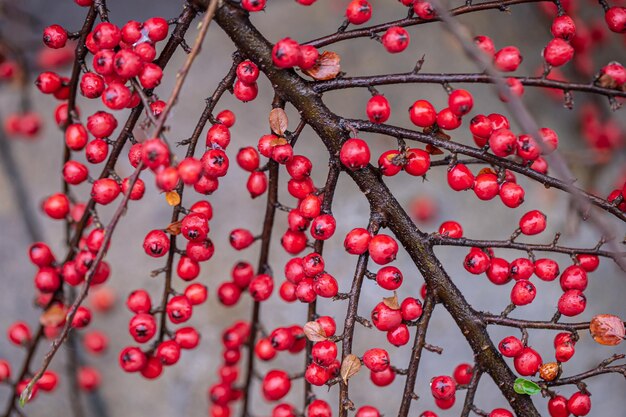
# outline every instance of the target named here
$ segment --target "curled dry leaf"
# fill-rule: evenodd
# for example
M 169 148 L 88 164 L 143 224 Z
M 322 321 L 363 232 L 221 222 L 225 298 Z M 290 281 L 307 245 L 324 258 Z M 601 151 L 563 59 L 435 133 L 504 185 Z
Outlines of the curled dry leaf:
M 306 74 L 316 80 L 330 80 L 336 78 L 341 69 L 340 64 L 340 57 L 337 53 L 329 51 L 324 51 L 319 57 L 315 64 L 312 68 L 302 71 Z
M 400 305 L 398 299 L 397 294 L 394 290 L 394 293 L 392 297 L 389 297 L 383 298 L 383 303 L 388 307 L 391 309 L 395 310 L 399 310 L 400 309 Z
M 430 144 L 427 144 L 426 148 L 426 152 L 427 152 L 431 155 L 442 155 L 444 152 L 440 149 Z
M 361 367 L 361 361 L 357 356 L 353 354 L 348 354 L 342 362 L 341 367 L 340 374 L 344 384 L 347 383 L 347 380 L 357 373 Z
M 550 363 L 545 363 L 540 366 L 539 370 L 540 376 L 543 380 L 548 381 L 552 381 L 556 379 L 560 376 L 561 372 L 561 365 L 557 362 L 548 362 Z
M 180 195 L 175 191 L 170 191 L 166 193 L 166 199 L 167 203 L 171 206 L 176 206 L 180 204 L 181 200 Z
M 309 321 L 304 325 L 303 330 L 305 335 L 309 341 L 316 342 L 327 340 L 328 338 L 322 326 L 318 322 L 314 321 Z
M 39 320 L 42 326 L 47 327 L 57 327 L 64 323 L 66 318 L 67 310 L 62 304 L 56 303 L 49 307 L 46 311 L 42 313 Z
M 604 314 L 602 315 L 597 315 L 591 320 L 589 328 L 591 335 L 596 342 L 603 345 L 614 346 L 619 344 L 625 337 L 625 329 L 623 321 L 617 316 L 613 315 Z
M 283 136 L 288 127 L 288 118 L 286 112 L 281 108 L 275 108 L 271 110 L 269 117 L 270 128 L 275 134 L 279 136 Z
M 478 175 L 487 174 L 491 174 L 498 175 L 496 171 L 489 167 L 487 167 L 482 169 L 481 169 L 478 174 Z
M 181 232 L 182 224 L 182 220 L 179 220 L 168 225 L 166 229 L 164 230 L 171 235 L 179 235 Z

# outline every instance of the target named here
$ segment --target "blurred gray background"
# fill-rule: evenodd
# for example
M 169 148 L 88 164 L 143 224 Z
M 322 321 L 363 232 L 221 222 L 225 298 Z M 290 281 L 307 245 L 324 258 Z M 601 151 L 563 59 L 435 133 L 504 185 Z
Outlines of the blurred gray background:
M 242 226 L 259 233 L 266 198 L 251 201 L 245 188 L 246 174 L 233 163 L 236 152 L 242 146 L 255 146 L 259 137 L 266 133 L 272 93 L 270 84 L 261 77 L 259 97 L 253 103 L 241 104 L 227 93 L 216 111 L 230 107 L 238 116 L 228 151 L 232 167 L 216 193 L 208 198 L 215 208 L 210 233 L 216 245 L 216 256 L 204 265 L 198 281 L 209 285 L 210 301 L 196 310 L 190 323 L 202 332 L 202 343 L 196 350 L 183 352 L 181 360 L 154 382 L 123 372 L 116 363 L 119 350 L 133 342 L 126 329 L 131 314 L 123 305 L 129 290 L 146 287 L 156 300 L 161 295 L 162 277 L 151 279 L 148 273 L 165 262 L 146 257 L 141 246 L 146 231 L 167 226 L 171 209 L 156 191 L 151 174 L 144 175 L 148 190 L 144 199 L 133 203 L 118 227 L 107 259 L 113 267 L 108 285 L 117 293 L 116 310 L 94 318 L 91 328 L 105 330 L 111 339 L 107 354 L 86 360 L 103 373 L 101 393 L 111 416 L 207 416 L 207 388 L 217 381 L 216 370 L 221 361 L 221 331 L 236 319 L 248 319 L 251 302 L 246 294 L 235 308 L 227 309 L 218 304 L 214 290 L 221 281 L 228 279 L 233 263 L 242 258 L 256 265 L 258 244 L 239 254 L 230 248 L 227 237 L 231 229 Z M 470 193 L 454 193 L 445 184 L 445 167 L 430 170 L 427 181 L 402 175 L 385 180 L 406 207 L 415 197 L 428 197 L 438 206 L 433 220 L 418 224 L 427 232 L 435 231 L 441 222 L 450 219 L 460 221 L 467 237 L 503 239 L 509 236 L 523 212 L 540 207 L 548 216 L 548 230 L 537 238 L 524 241 L 549 242 L 556 231 L 563 231 L 562 243 L 593 248 L 600 235 L 587 225 L 573 228 L 568 215 L 570 202 L 564 193 L 520 180 L 526 187 L 526 204 L 515 210 L 508 209 L 498 202 L 484 203 Z M 329 47 L 342 56 L 342 70 L 351 75 L 409 71 L 424 53 L 424 72 L 475 72 L 474 67 L 438 23 L 409 29 L 412 41 L 405 53 L 389 56 L 380 44 L 365 38 Z M 26 249 L 30 243 L 17 206 L 12 200 L 11 179 L 0 175 L 0 262 L 2 266 L 0 281 L 6 290 L 0 294 L 0 329 L 5 329 L 17 318 L 35 325 L 39 313 L 31 305 L 35 268 L 28 262 Z M 234 46 L 214 24 L 169 120 L 171 141 L 189 138 L 207 98 L 228 69 Z M 57 101 L 31 91 L 36 110 L 44 116 L 45 129 L 36 142 L 13 141 L 12 148 L 35 206 L 47 195 L 60 190 L 63 136 L 54 125 L 52 113 Z M 540 51 L 550 38 L 549 21 L 532 5 L 520 5 L 508 13 L 491 11 L 461 18 L 477 34 L 493 35 L 498 48 L 512 44 L 519 46 L 525 59 L 519 74 L 534 74 L 541 63 Z M 257 14 L 251 19 L 272 42 L 288 35 L 301 42 L 332 32 L 341 24 L 346 1 L 321 0 L 307 9 L 290 0 L 271 0 L 266 12 Z M 411 408 L 412 417 L 430 408 L 442 416 L 458 416 L 465 394 L 460 391 L 455 408 L 438 412 L 428 391 L 430 377 L 451 373 L 458 363 L 473 361 L 470 349 L 443 307 L 435 309 L 426 341 L 445 348 L 442 356 L 426 352 L 421 363 L 416 391 L 421 397 Z M 563 153 L 577 157 L 573 169 L 584 184 L 593 169 L 598 193 L 606 196 L 624 170 L 624 153 L 615 156 L 613 165 L 602 169 L 586 165 L 575 113 L 527 87 L 525 101 L 541 125 L 559 131 Z M 346 256 L 342 248 L 343 235 L 352 228 L 367 225 L 368 205 L 346 175 L 341 177 L 333 210 L 338 222 L 338 231 L 325 248 L 326 269 L 338 279 L 341 291 L 349 290 L 356 258 Z M 471 276 L 461 267 L 465 249 L 439 249 L 438 254 L 452 278 L 475 308 L 499 313 L 509 302 L 510 285 L 495 287 L 483 276 Z M 589 320 L 594 314 L 609 313 L 625 316 L 626 275 L 608 260 L 603 260 L 598 270 L 590 275 L 587 311 L 573 321 Z M 396 413 L 405 379 L 400 375 L 390 387 L 374 388 L 365 370 L 351 379 L 351 398 L 356 405 L 374 404 L 388 417 Z M 428 98 L 440 109 L 447 99 L 441 86 L 407 85 L 380 87 L 392 105 L 391 123 L 407 126 L 406 109 L 417 99 Z M 129 19 L 142 20 L 152 16 L 175 17 L 182 10 L 180 1 L 108 0 L 111 21 L 121 26 Z M 589 380 L 593 404 L 592 415 L 626 416 L 622 401 L 626 386 L 624 378 L 615 374 Z M 69 0 L 52 4 L 42 0 L 24 0 L 20 5 L 38 15 L 44 25 L 58 23 L 71 30 L 79 29 L 86 11 Z M 56 395 L 42 394 L 24 410 L 28 416 L 68 415 L 67 378 L 62 373 L 66 355 L 62 351 L 52 366 L 61 373 L 61 383 Z M 624 352 L 623 345 L 613 348 L 596 345 L 584 331 L 574 359 L 564 365 L 565 376 L 587 370 L 613 354 Z M 557 281 L 548 284 L 533 278 L 539 293 L 533 304 L 513 311 L 512 317 L 548 320 L 552 315 L 561 292 Z M 263 324 L 268 328 L 306 322 L 306 307 L 297 302 L 286 307 L 275 295 L 262 308 Z M 324 98 L 330 107 L 348 117 L 364 118 L 368 92 L 364 89 L 330 93 Z M 357 326 L 354 352 L 358 354 L 373 346 L 388 346 L 395 366 L 406 367 L 411 345 L 396 349 L 387 345 L 384 334 Z M 326 177 L 326 156 L 320 140 L 307 127 L 295 150 L 314 160 L 314 181 L 320 187 Z M 475 113 L 502 112 L 502 106 L 489 85 L 464 85 L 475 96 Z M 404 252 L 396 260 L 406 277 L 399 296 L 418 295 L 423 280 Z M 506 405 L 492 381 L 485 377 L 478 391 L 476 406 L 486 410 Z M 375 11 L 372 23 L 404 17 L 406 10 L 395 0 L 372 1 Z M 38 220 L 48 241 L 62 258 L 63 225 L 40 216 Z M 358 310 L 364 316 L 387 293 L 368 280 Z M 552 333 L 532 332 L 529 343 L 548 361 L 553 360 Z M 157 93 L 166 100 L 185 55 L 178 50 Z M 262 371 L 281 366 L 295 373 L 302 370 L 304 357 L 282 354 L 273 362 L 261 365 Z M 336 317 L 340 332 L 346 303 L 320 300 L 318 312 Z M 18 107 L 18 91 L 3 87 L 0 96 L 1 111 L 4 116 Z M 270 258 L 279 286 L 286 257 L 276 238 Z M 15 42 L 31 45 L 40 38 L 40 27 L 31 32 L 8 25 Z M 24 353 L 1 337 L 0 354 L 17 367 Z M 396 145 L 391 139 L 367 135 L 374 156 Z M 260 400 L 259 385 L 253 385 L 254 417 L 269 415 L 271 407 Z M 612 46 L 602 52 L 613 59 L 626 56 L 616 34 Z M 337 387 L 315 389 L 318 396 L 336 404 Z M 84 118 L 99 108 L 99 101 L 78 101 Z M 467 129 L 468 117 L 463 128 L 452 134 L 454 141 L 473 143 Z M 302 380 L 295 383 L 288 400 L 300 408 Z M 513 329 L 492 327 L 490 331 L 496 342 L 508 334 L 520 335 Z M 133 172 L 124 155 L 116 168 L 121 177 Z M 286 214 L 278 212 L 275 238 L 286 229 Z M 510 261 L 525 254 L 497 249 L 496 254 Z M 620 239 L 624 236 L 625 226 L 605 216 Z M 595 19 L 602 18 L 599 6 L 582 3 Z M 282 181 L 281 202 L 293 206 L 293 199 L 288 196 Z M 299 117 L 289 108 L 290 128 L 295 128 Z M 4 407 L 8 390 L 0 387 L 0 405 Z M 567 397 L 576 390 L 572 386 L 557 390 Z M 537 398 L 538 408 L 547 415 L 545 399 Z M 562 269 L 571 263 L 567 256 L 558 256 Z M 188 191 L 186 201 L 190 205 L 198 196 Z M 113 207 L 101 210 L 101 216 L 107 220 Z M 89 189 L 82 187 L 78 193 L 86 198 Z M 623 110 L 614 115 L 624 123 Z M 192 43 L 194 28 L 186 38 Z M 176 288 L 185 288 L 179 279 Z M 578 104 L 584 97 L 575 95 Z

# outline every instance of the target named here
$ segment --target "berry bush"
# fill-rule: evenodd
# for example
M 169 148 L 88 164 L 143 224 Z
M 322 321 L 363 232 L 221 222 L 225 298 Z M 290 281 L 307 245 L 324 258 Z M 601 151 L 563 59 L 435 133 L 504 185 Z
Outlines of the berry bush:
M 108 416 L 101 367 L 116 367 L 125 372 L 115 383 L 129 385 L 169 377 L 167 368 L 197 365 L 183 358 L 202 354 L 219 372 L 203 379 L 208 404 L 193 414 L 215 417 L 347 417 L 414 416 L 559 417 L 592 415 L 592 394 L 626 373 L 624 305 L 585 295 L 601 286 L 622 293 L 626 269 L 626 181 L 623 114 L 618 110 L 626 97 L 626 69 L 618 62 L 626 45 L 626 8 L 618 1 L 467 0 L 463 5 L 435 0 L 366 1 L 266 0 L 179 0 L 179 15 L 135 20 L 122 5 L 99 0 L 66 0 L 85 17 L 71 27 L 43 21 L 25 5 L 0 0 L 0 22 L 44 31 L 36 55 L 18 38 L 0 30 L 0 83 L 16 86 L 20 104 L 3 116 L 0 157 L 33 243 L 20 261 L 32 264 L 38 324 L 15 319 L 7 330 L 8 343 L 24 350 L 18 362 L 0 358 L 0 391 L 5 397 L 4 416 L 23 416 L 64 383 L 70 395 L 69 406 L 52 414 Z M 24 184 L 23 169 L 12 153 L 15 141 L 36 139 L 48 118 L 55 123 L 44 134 L 63 158 L 58 189 L 50 189 L 35 214 Z M 433 64 L 425 47 L 401 73 L 394 70 L 425 36 L 435 37 L 472 71 L 454 73 Z M 125 345 L 116 345 L 118 328 L 95 329 L 93 323 L 116 308 L 114 287 L 122 290 Z M 486 23 L 523 7 L 527 34 L 490 33 Z M 142 237 L 141 257 L 108 257 L 109 250 L 125 251 L 141 243 L 114 239 L 125 226 Z M 320 29 L 284 24 L 286 2 L 298 22 L 316 21 L 312 14 L 325 11 Z M 230 66 L 225 75 L 206 71 L 196 76 L 199 56 Z M 30 97 L 32 92 L 56 101 L 53 114 L 40 114 Z M 546 117 L 527 104 L 546 100 L 566 107 Z M 116 273 L 116 263 L 133 263 L 149 281 Z M 178 126 L 177 110 L 198 112 L 195 125 Z M 593 407 L 623 415 L 620 397 Z M 55 238 L 44 239 L 38 221 L 59 224 Z M 208 29 L 235 51 L 222 55 Z M 205 102 L 189 103 L 189 89 L 203 91 Z M 97 362 L 106 351 L 115 351 L 116 364 Z M 219 315 L 219 336 L 204 323 Z M 436 373 L 423 371 L 429 360 L 442 364 Z M 56 364 L 63 348 L 68 351 L 64 371 Z M 254 137 L 239 133 L 242 123 L 251 126 Z M 234 250 L 239 260 L 225 268 L 224 262 Z M 368 68 L 360 55 L 382 61 Z M 539 64 L 533 73 L 523 58 Z M 324 34 L 328 22 L 340 28 Z M 422 190 L 437 188 L 437 199 Z M 352 115 L 345 99 L 360 110 Z M 9 289 L 4 297 L 22 297 Z

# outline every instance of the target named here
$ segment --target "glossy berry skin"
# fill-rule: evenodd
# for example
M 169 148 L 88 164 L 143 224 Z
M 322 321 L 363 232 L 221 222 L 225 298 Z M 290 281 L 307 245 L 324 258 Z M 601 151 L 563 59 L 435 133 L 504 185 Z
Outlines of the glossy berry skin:
M 387 331 L 387 339 L 389 343 L 397 347 L 406 345 L 410 339 L 410 333 L 408 328 L 405 324 L 401 324 L 394 329 Z
M 29 327 L 26 323 L 22 322 L 16 322 L 9 326 L 7 331 L 8 339 L 14 344 L 18 346 L 29 344 L 32 339 L 32 335 L 31 331 Z
M 374 348 L 366 351 L 363 355 L 362 359 L 365 366 L 373 372 L 380 372 L 384 371 L 389 367 L 390 363 L 390 359 L 388 354 L 386 350 L 378 348 Z
M 409 116 L 412 123 L 419 127 L 427 127 L 432 126 L 436 122 L 437 114 L 435 109 L 429 101 L 423 100 L 417 100 L 409 109 Z
M 548 410 L 551 417 L 570 417 L 570 412 L 567 405 L 568 400 L 564 397 L 560 395 L 556 395 L 549 400 L 548 405 Z
M 324 367 L 328 367 L 333 363 L 337 356 L 338 351 L 336 343 L 328 340 L 326 340 L 315 343 L 312 348 L 312 353 L 313 361 L 319 365 Z
M 45 200 L 42 205 L 43 210 L 50 218 L 55 219 L 64 219 L 69 212 L 69 200 L 65 194 L 58 193 L 52 195 Z
M 443 236 L 451 238 L 461 238 L 463 235 L 463 231 L 462 227 L 458 222 L 452 221 L 445 221 L 439 226 L 438 233 Z
M 284 397 L 289 391 L 291 387 L 291 382 L 287 373 L 280 370 L 271 370 L 264 376 L 262 383 L 262 389 L 264 397 L 267 401 L 277 401 Z
M 161 257 L 167 254 L 169 250 L 170 246 L 170 242 L 169 238 L 166 233 L 160 230 L 153 230 L 147 234 L 144 240 L 143 246 L 145 253 L 152 257 Z
M 183 295 L 171 297 L 166 306 L 166 312 L 171 322 L 175 324 L 181 323 L 186 321 L 190 319 L 192 314 L 192 305 L 188 298 Z
M 241 7 L 245 10 L 249 12 L 257 12 L 261 11 L 265 8 L 266 2 L 266 0 L 242 0 L 241 5 Z
M 490 262 L 489 268 L 487 269 L 486 274 L 489 280 L 493 283 L 497 285 L 502 285 L 507 283 L 511 280 L 510 273 L 510 264 L 505 260 L 501 258 L 493 257 Z
M 366 229 L 362 228 L 355 228 L 348 233 L 345 238 L 344 243 L 344 247 L 347 252 L 353 255 L 360 255 L 367 251 L 372 237 L 370 233 Z
M 568 290 L 559 298 L 557 306 L 560 313 L 566 316 L 571 317 L 580 314 L 585 310 L 586 306 L 586 298 L 583 293 L 579 290 Z
M 376 282 L 384 289 L 392 291 L 398 289 L 401 285 L 403 280 L 403 276 L 400 270 L 393 266 L 387 266 L 379 270 L 376 275 Z
M 465 164 L 459 163 L 447 171 L 447 180 L 449 185 L 453 190 L 457 191 L 461 191 L 466 190 L 472 188 L 475 179 L 473 174 Z
M 473 372 L 473 368 L 470 364 L 464 363 L 457 366 L 454 371 L 453 376 L 456 383 L 460 385 L 465 385 L 470 383 Z
M 530 281 L 526 280 L 518 280 L 515 284 L 511 291 L 511 302 L 516 305 L 519 306 L 530 304 L 536 296 L 536 289 L 534 285 Z
M 366 109 L 366 113 L 370 121 L 377 124 L 384 123 L 389 119 L 391 113 L 391 109 L 388 100 L 382 95 L 375 95 L 370 98 L 367 104 Z
M 316 363 L 312 363 L 307 366 L 304 377 L 305 377 L 306 381 L 315 386 L 321 386 L 325 384 L 330 378 L 330 373 L 328 368 L 320 366 Z
M 517 337 L 513 336 L 508 336 L 501 340 L 498 345 L 498 349 L 503 356 L 511 358 L 515 357 L 522 353 L 524 347 L 521 341 Z
M 144 165 L 149 168 L 154 170 L 161 166 L 169 165 L 169 150 L 166 144 L 159 139 L 155 138 L 156 139 L 149 139 L 143 142 L 141 150 L 141 157 Z
M 252 172 L 258 169 L 260 162 L 258 153 L 255 148 L 251 147 L 247 147 L 239 150 L 238 154 L 236 159 L 239 166 L 243 169 L 249 172 Z
M 500 129 L 495 131 L 490 135 L 489 140 L 489 145 L 492 152 L 497 156 L 502 157 L 506 157 L 514 153 L 516 149 L 517 143 L 517 138 L 510 130 L 506 129 Z
M 251 295 L 254 300 L 259 302 L 268 299 L 271 294 L 273 290 L 273 280 L 271 276 L 265 274 L 261 274 L 254 278 L 250 283 L 248 289 Z
M 383 387 L 391 384 L 394 381 L 396 373 L 390 367 L 386 370 L 381 372 L 370 372 L 370 379 L 374 385 Z
M 290 38 L 284 38 L 275 44 L 272 50 L 272 58 L 275 66 L 283 69 L 297 66 L 301 53 L 299 44 Z
M 590 413 L 591 407 L 591 400 L 590 396 L 581 392 L 577 392 L 571 396 L 567 403 L 569 411 L 575 416 L 584 416 Z
M 371 18 L 372 14 L 372 8 L 368 1 L 364 0 L 352 0 L 348 5 L 346 9 L 346 18 L 351 24 L 358 25 L 365 23 Z
M 576 258 L 581 268 L 582 268 L 587 272 L 592 272 L 596 270 L 599 265 L 600 260 L 598 256 L 594 255 L 586 254 L 576 254 Z
M 520 53 L 519 49 L 513 46 L 508 46 L 501 49 L 495 54 L 494 59 L 494 63 L 497 69 L 504 72 L 510 72 L 514 71 L 518 68 L 522 61 L 522 57 Z
M 561 275 L 560 280 L 560 284 L 563 291 L 572 290 L 578 290 L 583 291 L 587 288 L 588 280 L 586 271 L 581 267 L 576 265 L 572 265 L 565 269 Z
M 450 108 L 445 108 L 440 111 L 437 115 L 436 121 L 438 125 L 441 129 L 448 130 L 452 130 L 456 129 L 461 126 L 462 119 L 454 113 L 452 111 Z
M 449 376 L 438 376 L 431 379 L 430 385 L 431 389 L 431 393 L 435 399 L 442 400 L 448 400 L 454 396 L 456 391 L 456 384 L 454 380 Z
M 68 147 L 72 150 L 77 151 L 82 150 L 86 145 L 88 141 L 88 134 L 86 128 L 81 124 L 72 124 L 67 127 L 65 133 L 65 142 Z
M 547 221 L 546 215 L 541 212 L 537 210 L 533 210 L 524 214 L 521 218 L 519 222 L 519 227 L 522 233 L 526 235 L 535 235 L 540 233 L 544 231 L 546 227 Z
M 525 376 L 531 376 L 536 374 L 540 367 L 542 363 L 542 359 L 540 355 L 533 349 L 529 347 L 524 347 L 520 353 L 514 358 L 514 366 L 516 370 L 520 375 Z
M 406 154 L 406 163 L 404 166 L 404 170 L 409 174 L 415 176 L 422 176 L 426 174 L 430 167 L 430 155 L 425 151 L 418 149 L 413 148 L 408 150 Z
M 473 98 L 471 94 L 465 90 L 460 89 L 452 91 L 448 98 L 448 106 L 451 112 L 460 117 L 470 112 L 473 107 Z
M 464 266 L 467 271 L 473 274 L 478 275 L 483 273 L 487 271 L 490 265 L 490 257 L 483 250 L 476 248 L 472 248 L 469 254 L 465 257 L 464 262 Z
M 390 53 L 397 53 L 401 52 L 407 48 L 410 42 L 410 38 L 408 33 L 403 27 L 395 26 L 388 29 L 383 35 L 381 39 L 382 43 L 386 50 Z
M 181 352 L 180 346 L 173 340 L 169 340 L 161 343 L 157 348 L 154 356 L 160 360 L 162 364 L 167 366 L 175 364 L 179 360 Z
M 554 67 L 558 67 L 564 65 L 572 59 L 574 55 L 574 48 L 566 41 L 560 38 L 554 38 L 547 44 L 543 51 L 543 55 L 546 63 Z
M 298 66 L 303 70 L 311 69 L 318 63 L 319 55 L 319 51 L 314 46 L 310 45 L 300 45 L 300 58 L 298 62 Z
M 286 168 L 288 173 L 292 178 L 297 180 L 301 180 L 305 179 L 309 177 L 312 169 L 312 163 L 307 157 L 300 155 L 295 155 L 286 164 Z
M 517 280 L 526 279 L 530 279 L 530 278 L 534 272 L 534 263 L 530 260 L 526 258 L 519 258 L 510 263 L 510 274 L 511 278 Z
M 307 408 L 306 417 L 332 417 L 332 410 L 329 404 L 325 400 L 316 399 L 311 402 Z
M 381 416 L 379 411 L 374 407 L 370 406 L 361 406 L 356 412 L 355 417 L 379 417 Z
M 490 200 L 494 198 L 499 194 L 500 189 L 500 185 L 498 182 L 498 178 L 495 174 L 489 173 L 482 173 L 477 175 L 474 181 L 473 189 L 475 193 L 478 198 L 485 201 Z
M 120 353 L 119 357 L 119 361 L 120 365 L 124 371 L 129 372 L 137 372 L 144 368 L 147 364 L 147 360 L 146 355 L 142 352 L 140 348 L 136 347 L 125 347 Z
M 343 165 L 353 171 L 363 168 L 368 165 L 371 157 L 369 147 L 364 140 L 356 138 L 345 140 L 340 152 L 340 159 Z
M 328 214 L 324 214 L 314 218 L 311 224 L 310 232 L 312 237 L 317 240 L 326 240 L 332 237 L 335 231 L 336 227 L 336 222 L 333 216 Z
M 62 88 L 62 80 L 60 76 L 56 73 L 47 71 L 40 73 L 35 82 L 35 84 L 40 91 L 44 94 L 52 94 L 56 92 Z
M 36 242 L 30 246 L 28 251 L 31 262 L 35 265 L 39 267 L 49 266 L 56 260 L 49 246 L 42 242 Z
M 109 178 L 103 178 L 97 180 L 93 183 L 91 195 L 95 202 L 99 204 L 106 205 L 114 201 L 120 193 L 121 189 L 120 185 L 114 180 Z
M 436 11 L 434 7 L 433 7 L 431 3 L 423 0 L 416 0 L 413 4 L 413 9 L 416 15 L 420 18 L 424 20 L 431 20 L 437 17 Z
M 609 8 L 605 13 L 605 21 L 607 25 L 612 32 L 619 33 L 626 33 L 626 7 L 615 6 Z
M 554 37 L 563 39 L 567 41 L 573 38 L 576 32 L 576 26 L 574 20 L 570 16 L 566 15 L 562 15 L 554 18 L 551 27 L 551 32 Z
M 336 324 L 333 318 L 329 316 L 321 316 L 316 320 L 317 324 L 318 322 L 322 328 L 323 329 L 326 336 L 329 337 L 334 335 L 336 330 Z
M 511 182 L 504 182 L 500 188 L 499 195 L 502 201 L 507 207 L 514 208 L 519 207 L 524 201 L 525 192 L 523 188 L 519 185 L 515 183 Z
M 63 48 L 66 44 L 68 37 L 67 33 L 63 27 L 55 24 L 48 27 L 44 29 L 43 36 L 43 41 L 46 46 L 53 49 L 58 49 Z
M 376 263 L 380 265 L 385 265 L 395 260 L 398 250 L 398 245 L 394 238 L 384 234 L 380 234 L 373 237 L 370 241 L 368 248 L 371 259 Z
M 258 93 L 258 87 L 257 83 L 246 84 L 237 79 L 234 85 L 233 93 L 237 99 L 245 103 L 253 100 L 257 97 Z
M 412 297 L 407 297 L 402 301 L 400 311 L 401 311 L 402 319 L 406 321 L 411 321 L 416 320 L 421 317 L 423 310 L 421 302 L 419 300 Z
M 551 281 L 555 279 L 559 276 L 559 268 L 558 263 L 550 259 L 545 258 L 536 260 L 534 264 L 535 270 L 535 274 L 541 279 L 545 281 Z
M 381 173 L 385 176 L 393 176 L 399 173 L 402 169 L 402 165 L 400 165 L 400 152 L 396 150 L 390 150 L 385 152 L 379 157 L 378 162 L 379 169 Z
M 258 78 L 260 73 L 258 67 L 251 61 L 247 60 L 240 63 L 237 68 L 236 72 L 237 78 L 243 82 L 248 84 L 256 82 Z
M 137 315 L 132 318 L 129 324 L 129 331 L 134 340 L 139 343 L 144 343 L 148 341 L 155 335 L 157 327 L 155 317 L 149 314 L 142 313 Z
M 474 38 L 474 43 L 479 49 L 490 57 L 493 57 L 495 53 L 495 47 L 492 39 L 487 36 L 479 35 Z
M 390 308 L 381 302 L 375 306 L 371 313 L 372 322 L 377 329 L 383 331 L 388 331 L 393 329 L 400 325 L 402 321 L 402 314 L 400 310 L 394 310 Z

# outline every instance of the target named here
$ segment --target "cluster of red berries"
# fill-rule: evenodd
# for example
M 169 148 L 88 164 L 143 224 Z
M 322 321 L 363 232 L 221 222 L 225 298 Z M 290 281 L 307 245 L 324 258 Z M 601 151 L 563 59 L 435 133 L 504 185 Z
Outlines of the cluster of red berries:
M 257 80 L 260 73 L 258 67 L 252 61 L 246 60 L 239 64 L 236 71 L 237 79 L 234 84 L 233 91 L 234 96 L 243 102 L 253 101 L 258 96 L 258 89 Z
M 22 113 L 13 113 L 7 116 L 4 122 L 4 129 L 7 135 L 11 137 L 17 136 L 28 139 L 32 139 L 40 132 L 42 123 L 39 115 L 34 112 L 26 112 Z
M 282 69 L 298 67 L 302 70 L 308 70 L 314 67 L 316 64 L 320 55 L 318 50 L 314 46 L 308 45 L 302 45 L 290 38 L 284 38 L 276 43 L 272 50 L 272 58 L 275 66 Z
M 332 298 L 336 296 L 339 288 L 337 280 L 325 270 L 325 265 L 323 257 L 319 254 L 314 252 L 302 257 L 294 257 L 287 262 L 284 269 L 286 279 L 280 286 L 279 293 L 282 299 L 287 302 L 293 302 L 297 300 L 303 303 L 313 303 L 318 297 L 328 298 Z
M 251 327 L 249 323 L 241 321 L 237 321 L 231 326 L 226 328 L 222 334 L 222 344 L 224 348 L 223 355 L 223 363 L 218 369 L 218 375 L 221 381 L 209 387 L 208 396 L 211 403 L 209 414 L 213 417 L 229 417 L 231 412 L 230 407 L 230 403 L 242 398 L 243 392 L 235 386 L 239 375 L 239 369 L 238 364 L 241 358 L 241 348 L 247 344 L 251 331 Z

